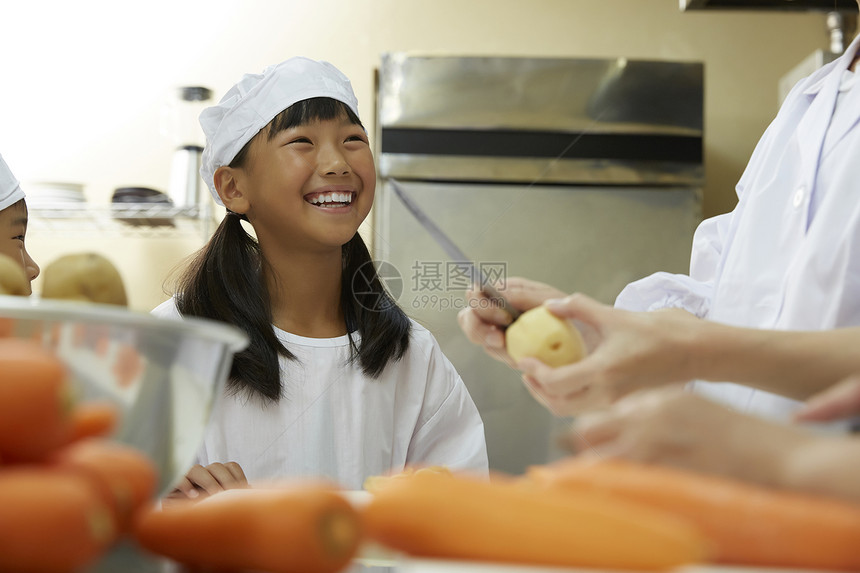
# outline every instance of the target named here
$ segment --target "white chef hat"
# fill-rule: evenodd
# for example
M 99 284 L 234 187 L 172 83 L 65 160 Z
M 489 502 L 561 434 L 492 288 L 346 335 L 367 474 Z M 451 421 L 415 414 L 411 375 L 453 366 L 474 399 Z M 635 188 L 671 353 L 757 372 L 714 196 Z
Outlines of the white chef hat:
M 214 173 L 220 167 L 229 164 L 246 144 L 279 113 L 299 101 L 317 97 L 328 97 L 344 103 L 358 116 L 358 103 L 349 79 L 330 63 L 301 57 L 293 57 L 279 64 L 267 67 L 261 74 L 245 74 L 240 81 L 227 92 L 217 105 L 206 108 L 201 113 L 199 119 L 206 137 L 206 144 L 202 156 L 200 173 L 218 205 L 223 205 L 214 186 Z
M 26 197 L 17 180 L 0 154 L 0 211 Z

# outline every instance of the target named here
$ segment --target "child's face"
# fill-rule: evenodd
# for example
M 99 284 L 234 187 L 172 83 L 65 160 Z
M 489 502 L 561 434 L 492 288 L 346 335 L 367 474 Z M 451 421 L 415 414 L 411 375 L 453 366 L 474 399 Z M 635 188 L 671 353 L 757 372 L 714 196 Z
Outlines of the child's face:
M 24 203 L 20 202 L 0 211 L 0 253 L 7 255 L 19 262 L 24 269 L 29 281 L 34 280 L 39 274 L 40 268 L 30 256 L 25 247 L 25 241 L 28 219 L 27 209 Z
M 236 181 L 247 203 L 242 212 L 249 218 L 262 247 L 275 240 L 281 245 L 307 250 L 339 248 L 353 237 L 371 209 L 374 197 L 376 178 L 375 166 L 367 135 L 361 126 L 352 123 L 345 117 L 316 121 L 286 129 L 267 139 L 268 129 L 264 129 L 251 143 L 246 165 L 238 170 Z

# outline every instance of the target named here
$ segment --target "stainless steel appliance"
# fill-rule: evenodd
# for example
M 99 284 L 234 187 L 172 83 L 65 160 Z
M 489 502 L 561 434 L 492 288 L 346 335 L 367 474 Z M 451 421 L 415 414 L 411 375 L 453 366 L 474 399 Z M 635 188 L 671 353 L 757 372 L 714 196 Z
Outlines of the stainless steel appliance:
M 374 214 L 373 251 L 389 282 L 406 311 L 434 334 L 463 378 L 485 422 L 491 468 L 517 474 L 530 464 L 544 463 L 560 455 L 553 437 L 567 421 L 555 419 L 531 398 L 515 372 L 488 357 L 462 335 L 456 321 L 468 280 L 394 196 L 388 178 L 394 178 L 486 274 L 500 278 L 517 275 L 549 283 L 567 292 L 582 291 L 610 304 L 624 284 L 658 270 L 687 272 L 692 234 L 701 217 L 703 76 L 702 64 L 611 59 L 556 59 L 426 56 L 391 53 L 383 55 L 378 76 L 377 153 L 380 181 Z

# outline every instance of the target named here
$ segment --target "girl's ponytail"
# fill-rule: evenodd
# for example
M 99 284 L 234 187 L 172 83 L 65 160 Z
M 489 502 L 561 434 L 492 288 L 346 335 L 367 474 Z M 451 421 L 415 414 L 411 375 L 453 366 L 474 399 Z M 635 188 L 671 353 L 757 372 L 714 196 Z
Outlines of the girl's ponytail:
M 357 361 L 365 374 L 374 378 L 380 375 L 389 362 L 399 360 L 404 354 L 408 347 L 411 324 L 405 313 L 396 303 L 378 276 L 374 262 L 360 235 L 356 234 L 343 248 L 343 266 L 341 302 L 352 349 L 352 360 Z M 360 344 L 356 345 L 350 333 L 357 331 L 361 337 Z
M 228 323 L 238 327 L 249 335 L 250 342 L 248 347 L 234 356 L 228 387 L 235 391 L 247 389 L 275 402 L 281 397 L 281 387 L 278 353 L 292 358 L 273 332 L 269 298 L 262 276 L 262 259 L 257 241 L 247 233 L 241 223 L 242 215 L 228 213 L 214 233 L 207 245 L 198 253 L 180 280 L 176 296 L 177 308 L 182 315 L 203 317 Z

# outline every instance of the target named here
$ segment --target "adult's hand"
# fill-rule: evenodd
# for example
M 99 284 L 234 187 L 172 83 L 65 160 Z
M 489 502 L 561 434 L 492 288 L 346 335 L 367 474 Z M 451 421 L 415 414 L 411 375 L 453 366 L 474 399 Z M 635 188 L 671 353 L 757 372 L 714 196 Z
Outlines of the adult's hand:
M 645 463 L 653 463 L 730 477 L 769 486 L 783 486 L 787 481 L 787 467 L 792 456 L 816 439 L 812 435 L 795 426 L 779 424 L 741 413 L 676 386 L 641 391 L 625 397 L 606 410 L 586 414 L 575 419 L 571 432 L 563 439 L 566 446 L 583 454 L 603 458 L 619 458 Z
M 473 343 L 483 347 L 487 354 L 513 367 L 514 363 L 505 350 L 504 328 L 512 322 L 512 317 L 480 291 L 468 290 L 466 294 L 466 307 L 458 313 L 458 324 L 468 339 Z M 510 277 L 502 284 L 494 285 L 505 298 L 515 308 L 522 311 L 538 306 L 548 299 L 565 297 L 565 293 L 549 285 L 519 277 Z
M 801 409 L 795 415 L 795 420 L 801 422 L 821 422 L 837 420 L 860 415 L 860 375 L 854 375 L 810 398 Z
M 687 381 L 696 377 L 689 345 L 695 333 L 707 326 L 702 320 L 681 309 L 668 309 L 649 312 L 632 312 L 613 308 L 581 294 L 574 294 L 562 300 L 547 301 L 547 306 L 553 313 L 578 325 L 584 337 L 587 355 L 579 362 L 554 369 L 535 359 L 523 359 L 516 365 L 523 373 L 524 382 L 532 395 L 558 416 L 570 415 L 610 405 L 627 394 L 645 388 Z

